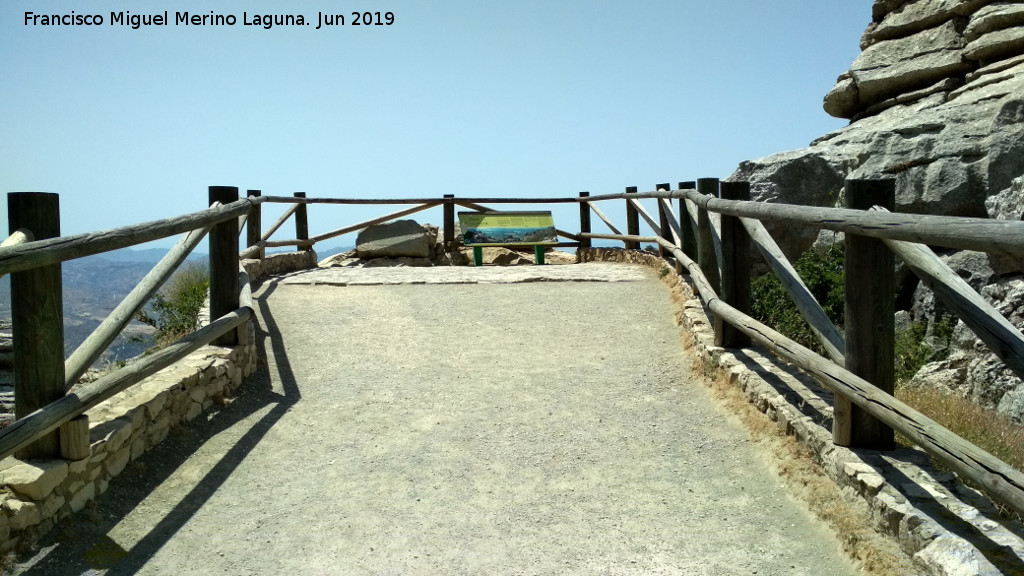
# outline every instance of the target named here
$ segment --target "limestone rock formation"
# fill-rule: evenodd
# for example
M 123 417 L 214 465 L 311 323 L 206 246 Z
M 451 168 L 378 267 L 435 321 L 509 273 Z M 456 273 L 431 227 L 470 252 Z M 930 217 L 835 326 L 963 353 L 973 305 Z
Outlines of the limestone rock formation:
M 434 247 L 437 235 L 437 228 L 421 226 L 414 220 L 398 220 L 393 222 L 371 226 L 358 233 L 356 250 L 359 258 L 379 258 L 383 257 L 392 258 L 406 257 L 413 258 L 431 258 L 434 254 Z
M 861 53 L 824 98 L 823 108 L 831 115 L 852 120 L 848 126 L 818 138 L 806 148 L 742 163 L 729 180 L 750 180 L 754 200 L 822 206 L 841 205 L 844 179 L 892 177 L 897 181 L 896 211 L 945 215 L 1020 219 L 1024 210 L 1024 193 L 1020 178 L 1024 173 L 1024 1 L 966 0 L 874 0 L 870 22 L 861 40 Z M 959 363 L 956 373 L 968 379 L 961 390 L 1024 421 L 1024 385 L 988 369 L 992 359 L 982 355 L 960 327 L 953 353 Z M 1024 268 L 1020 259 L 948 254 L 947 259 L 1002 310 L 1011 311 L 1022 307 Z M 786 254 L 794 258 L 816 242 L 819 231 L 768 225 Z M 924 288 L 916 287 L 914 319 L 932 319 L 938 308 Z M 950 374 L 953 364 L 929 367 Z M 1015 322 L 1024 327 L 1023 314 Z

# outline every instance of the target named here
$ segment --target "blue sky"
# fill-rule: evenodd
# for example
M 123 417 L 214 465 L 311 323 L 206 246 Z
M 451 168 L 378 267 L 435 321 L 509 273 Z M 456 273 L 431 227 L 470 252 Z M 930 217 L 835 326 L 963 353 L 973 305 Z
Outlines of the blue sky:
M 60 192 L 63 234 L 74 234 L 176 215 L 205 208 L 207 185 L 230 185 L 263 190 L 263 194 L 358 197 L 487 196 L 557 196 L 619 192 L 632 184 L 649 191 L 655 183 L 728 176 L 741 161 L 807 145 L 815 137 L 846 124 L 823 113 L 821 99 L 857 55 L 859 38 L 870 20 L 871 0 L 735 0 L 495 2 L 305 1 L 4 1 L 0 9 L 0 180 L 3 190 Z M 316 234 L 382 213 L 378 209 L 315 207 L 310 212 L 310 232 Z M 315 28 L 319 12 L 344 14 L 350 22 L 352 9 L 394 13 L 394 25 Z M 103 26 L 25 26 L 25 12 L 69 14 L 103 14 Z M 142 14 L 169 12 L 170 25 L 137 29 L 109 25 L 111 10 Z M 236 15 L 236 26 L 174 26 L 175 11 L 208 12 Z M 266 28 L 243 25 L 243 14 L 303 14 L 311 26 Z M 439 223 L 438 209 L 420 219 Z M 266 208 L 265 222 L 284 208 Z

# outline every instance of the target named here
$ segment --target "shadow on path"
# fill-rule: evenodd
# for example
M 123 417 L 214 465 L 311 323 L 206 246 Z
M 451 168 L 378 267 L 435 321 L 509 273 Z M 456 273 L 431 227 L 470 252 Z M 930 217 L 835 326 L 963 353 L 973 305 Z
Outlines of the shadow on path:
M 277 324 L 266 301 L 278 285 L 276 281 L 266 283 L 256 302 L 265 326 L 257 326 L 256 337 L 261 363 L 245 381 L 236 400 L 226 408 L 205 415 L 173 432 L 167 439 L 131 463 L 121 475 L 111 481 L 106 496 L 100 499 L 97 506 L 64 520 L 38 543 L 32 557 L 17 559 L 16 573 L 34 576 L 62 574 L 96 574 L 95 570 L 106 570 L 108 574 L 133 574 L 139 571 L 205 504 L 267 433 L 301 397 Z M 272 406 L 223 456 L 174 508 L 129 550 L 124 550 L 107 535 L 211 438 L 235 426 L 268 406 Z M 274 391 L 268 361 L 271 356 L 275 359 L 277 375 L 283 387 L 283 395 Z

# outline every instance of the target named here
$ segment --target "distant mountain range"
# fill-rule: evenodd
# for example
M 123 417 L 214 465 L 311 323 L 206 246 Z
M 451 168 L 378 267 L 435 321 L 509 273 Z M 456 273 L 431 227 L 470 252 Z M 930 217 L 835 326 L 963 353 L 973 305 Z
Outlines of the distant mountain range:
M 65 353 L 69 354 L 77 348 L 169 250 L 160 248 L 138 250 L 123 249 L 64 262 L 62 266 Z M 133 321 L 97 364 L 100 365 L 137 356 L 152 344 L 150 327 Z M 6 275 L 0 282 L 0 320 L 11 320 L 10 278 Z M 317 253 L 320 259 L 348 250 L 352 247 L 333 247 Z M 201 262 L 207 259 L 206 253 L 193 253 L 187 260 Z

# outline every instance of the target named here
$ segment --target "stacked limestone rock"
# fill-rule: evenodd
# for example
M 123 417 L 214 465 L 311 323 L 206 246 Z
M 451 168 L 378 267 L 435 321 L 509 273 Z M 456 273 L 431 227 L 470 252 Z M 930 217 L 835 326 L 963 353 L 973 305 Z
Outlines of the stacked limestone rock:
M 871 22 L 861 39 L 861 53 L 824 99 L 824 108 L 831 115 L 852 120 L 849 126 L 816 139 L 809 147 L 743 163 L 729 180 L 750 180 L 754 200 L 830 207 L 841 203 L 845 178 L 893 177 L 897 183 L 896 211 L 959 216 L 1020 219 L 1024 198 L 1021 178 L 1024 173 L 1024 2 L 981 0 L 875 0 Z M 1024 421 L 1024 384 L 994 360 L 961 324 L 956 330 L 951 359 L 940 366 L 928 366 L 929 384 L 941 383 Z M 1021 260 L 952 253 L 943 255 L 978 290 L 1021 326 L 1024 289 Z M 795 258 L 819 238 L 816 229 L 768 225 L 788 256 Z M 909 282 L 902 293 L 913 293 L 912 319 L 930 322 L 942 311 L 928 290 Z
M 825 99 L 825 110 L 836 116 L 853 119 L 849 126 L 819 138 L 809 147 L 743 163 L 730 179 L 751 180 L 753 199 L 830 207 L 840 201 L 844 178 L 896 177 L 897 183 L 897 210 L 906 212 L 985 217 L 987 198 L 1008 190 L 1013 179 L 1024 174 L 1024 3 L 969 0 L 919 0 L 908 2 L 879 0 L 874 3 L 873 19 L 862 40 L 863 51 Z M 785 251 L 793 256 L 803 251 L 815 240 L 815 232 L 791 228 L 777 231 Z

